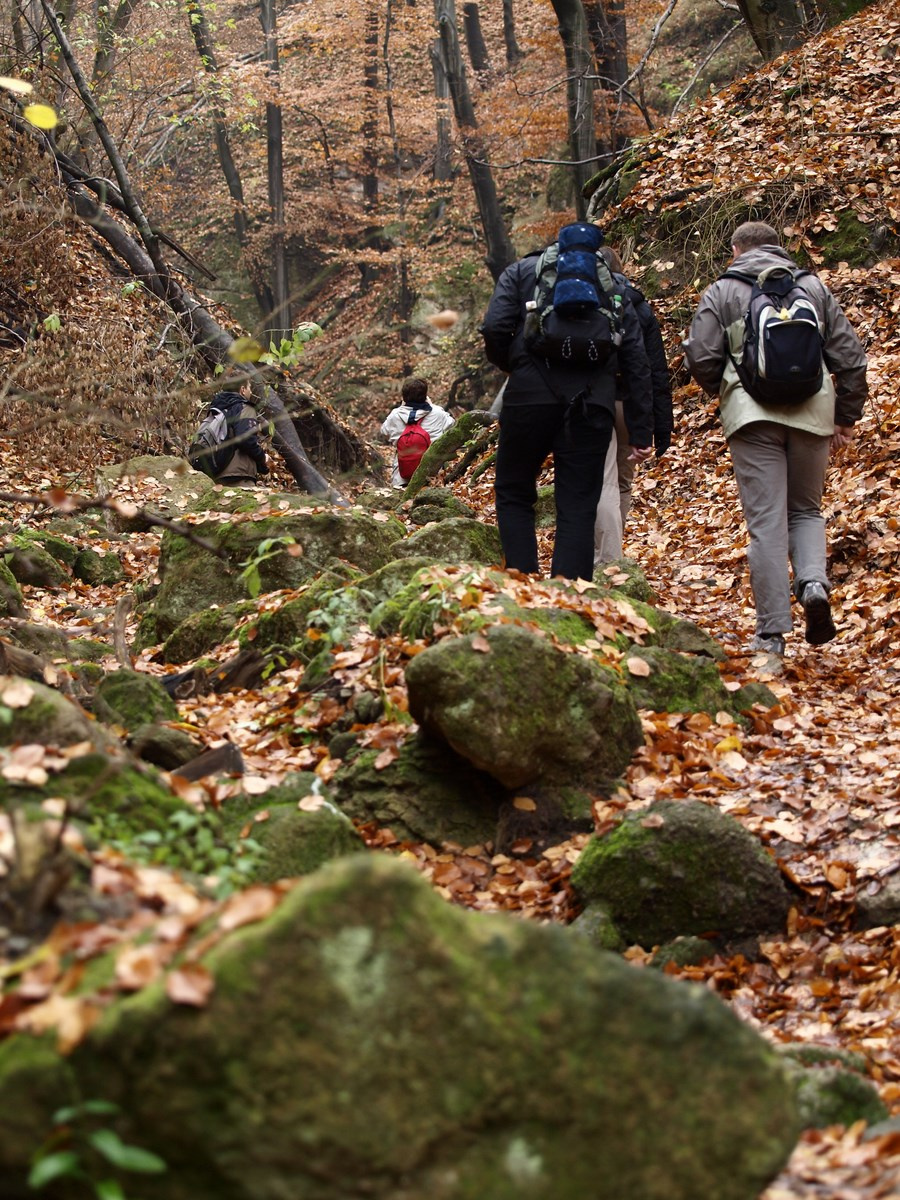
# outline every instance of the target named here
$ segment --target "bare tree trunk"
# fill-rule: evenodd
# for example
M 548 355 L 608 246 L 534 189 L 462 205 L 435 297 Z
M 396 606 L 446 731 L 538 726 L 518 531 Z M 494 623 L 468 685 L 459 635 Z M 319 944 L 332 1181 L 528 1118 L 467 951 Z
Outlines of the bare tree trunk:
M 266 105 L 268 197 L 272 232 L 271 236 L 273 313 L 269 332 L 277 340 L 291 328 L 290 302 L 285 244 L 283 148 L 282 111 L 279 97 L 278 102 L 269 101 Z M 260 14 L 265 40 L 265 56 L 271 83 L 278 89 L 280 85 L 275 0 L 260 0 Z
M 452 174 L 451 141 L 451 112 L 450 89 L 443 61 L 439 38 L 430 46 L 430 55 L 433 69 L 434 87 L 436 102 L 436 146 L 433 173 L 433 178 L 437 181 L 449 180 Z
M 493 175 L 480 137 L 475 133 L 477 122 L 460 49 L 453 0 L 436 0 L 436 9 L 444 67 L 448 81 L 457 125 L 463 140 L 464 152 L 480 214 L 487 250 L 485 261 L 494 279 L 498 279 L 505 267 L 515 260 L 516 255 L 503 220 Z
M 232 202 L 234 231 L 240 248 L 245 251 L 248 245 L 248 225 L 241 177 L 233 157 L 224 110 L 216 99 L 212 107 L 213 126 L 218 158 Z M 218 83 L 219 68 L 211 35 L 203 8 L 198 0 L 186 0 L 186 10 L 196 49 L 204 70 Z M 260 280 L 255 270 L 249 265 L 249 273 L 264 329 L 271 325 L 275 303 L 271 288 L 266 282 Z
M 514 68 L 524 55 L 517 42 L 515 33 L 513 4 L 513 0 L 503 0 L 503 30 L 507 67 Z
M 602 0 L 583 0 L 583 5 L 601 88 L 610 92 L 624 84 L 628 76 L 627 61 L 620 51 L 620 42 L 611 24 Z M 612 4 L 619 0 L 610 0 Z
M 490 72 L 490 64 L 486 45 L 481 27 L 478 4 L 470 0 L 463 7 L 463 20 L 465 37 L 470 61 L 476 74 Z
M 573 161 L 576 212 L 579 219 L 584 219 L 587 207 L 582 189 L 595 172 L 596 140 L 594 125 L 593 102 L 592 56 L 584 10 L 580 0 L 551 0 L 557 19 L 565 54 L 567 70 L 567 105 L 570 153 Z
M 364 113 L 362 127 L 363 149 L 363 200 L 365 210 L 371 212 L 378 206 L 378 146 L 377 142 L 378 122 L 378 39 L 379 18 L 378 8 L 371 2 L 365 15 L 364 62 Z
M 801 44 L 808 35 L 809 31 L 802 6 L 794 0 L 737 0 L 738 8 L 762 57 L 768 61 L 787 50 L 795 48 Z

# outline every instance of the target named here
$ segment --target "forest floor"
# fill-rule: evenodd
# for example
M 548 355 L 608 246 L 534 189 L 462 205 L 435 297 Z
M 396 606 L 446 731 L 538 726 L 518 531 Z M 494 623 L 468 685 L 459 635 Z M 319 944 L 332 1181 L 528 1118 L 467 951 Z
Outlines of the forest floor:
M 717 958 L 676 973 L 710 987 L 742 1017 L 773 1041 L 816 1042 L 864 1053 L 882 1097 L 895 1115 L 900 1114 L 900 927 L 854 928 L 856 895 L 878 891 L 900 864 L 900 672 L 893 656 L 899 522 L 893 514 L 894 464 L 900 456 L 900 433 L 894 411 L 872 402 L 856 444 L 838 453 L 830 473 L 828 495 L 834 608 L 840 635 L 827 647 L 809 647 L 803 642 L 801 611 L 780 674 L 771 675 L 746 653 L 754 621 L 745 563 L 746 545 L 728 458 L 712 406 L 682 387 L 678 435 L 669 455 L 638 470 L 625 552 L 641 564 L 662 606 L 697 623 L 718 639 L 729 654 L 722 673 L 729 688 L 760 677 L 778 697 L 778 705 L 756 716 L 753 730 L 742 729 L 724 715 L 643 713 L 646 738 L 617 794 L 596 805 L 597 829 L 606 829 L 625 812 L 663 798 L 696 797 L 733 815 L 762 839 L 781 866 L 796 898 L 786 935 L 764 942 L 757 960 Z M 366 828 L 370 846 L 411 859 L 449 901 L 474 909 L 509 911 L 525 919 L 568 922 L 578 913 L 566 880 L 586 836 L 531 857 L 526 846 L 513 856 L 494 855 L 491 847 L 436 847 L 398 843 L 389 830 Z M 219 804 L 240 787 L 261 792 L 292 770 L 316 768 L 326 781 L 331 766 L 322 748 L 285 739 L 272 715 L 295 706 L 299 666 L 277 674 L 260 692 L 233 692 L 183 703 L 183 723 L 213 744 L 225 731 L 240 745 L 248 773 L 242 781 L 220 781 L 199 797 Z M 868 1200 L 900 1194 L 900 1129 L 869 1140 L 861 1126 L 807 1132 L 786 1169 L 760 1200 Z M 31 618 L 67 626 L 107 621 L 117 593 L 79 586 L 78 594 L 26 592 Z M 131 582 L 153 575 L 158 540 L 155 534 L 132 535 L 125 559 Z M 12 445 L 0 441 L 0 483 L 29 492 L 47 481 L 11 457 Z M 396 699 L 402 696 L 403 645 L 398 638 L 378 646 Z M 348 672 L 366 671 L 376 646 L 351 646 L 336 656 L 336 666 Z M 460 491 L 485 520 L 493 520 L 490 478 Z M 388 752 L 409 729 L 386 725 L 369 736 Z M 155 674 L 168 670 L 147 651 L 134 664 Z M 626 953 L 640 970 L 650 956 L 636 947 Z M 323 730 L 333 717 L 322 709 L 309 724 Z

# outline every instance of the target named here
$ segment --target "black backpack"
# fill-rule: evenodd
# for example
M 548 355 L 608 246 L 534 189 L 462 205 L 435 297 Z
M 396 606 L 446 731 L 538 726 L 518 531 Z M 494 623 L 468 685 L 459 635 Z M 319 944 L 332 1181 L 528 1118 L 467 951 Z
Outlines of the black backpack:
M 622 294 L 605 261 L 598 253 L 603 237 L 598 227 L 587 223 L 575 223 L 560 228 L 558 241 L 545 249 L 537 261 L 534 298 L 527 303 L 524 336 L 526 348 L 533 354 L 546 360 L 547 364 L 581 368 L 602 366 L 622 343 Z
M 745 317 L 741 358 L 737 359 L 729 353 L 742 385 L 749 395 L 763 405 L 788 406 L 800 404 L 820 390 L 824 376 L 822 352 L 823 339 L 818 316 L 810 299 L 798 285 L 797 280 L 811 272 L 780 265 L 767 268 L 757 276 L 734 270 L 726 271 L 721 278 L 737 278 L 753 284 Z
M 234 423 L 239 416 L 245 401 L 238 393 L 220 392 L 213 398 L 189 447 L 187 458 L 192 468 L 215 478 L 224 471 L 235 452 L 232 436 Z

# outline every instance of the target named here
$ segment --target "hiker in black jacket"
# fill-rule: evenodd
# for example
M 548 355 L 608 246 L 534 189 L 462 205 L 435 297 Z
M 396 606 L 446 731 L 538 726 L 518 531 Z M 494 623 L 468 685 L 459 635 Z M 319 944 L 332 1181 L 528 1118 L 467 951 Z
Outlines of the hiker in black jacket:
M 228 437 L 234 444 L 234 451 L 226 466 L 215 478 L 216 482 L 224 485 L 245 487 L 256 486 L 259 477 L 268 474 L 269 468 L 266 454 L 257 436 L 264 424 L 258 415 L 250 381 L 243 381 L 235 391 L 227 390 L 216 394 L 212 401 L 214 405 L 228 412 Z M 236 406 L 238 400 L 242 401 L 241 407 Z
M 617 376 L 618 393 L 614 433 L 607 456 L 604 484 L 597 510 L 595 526 L 595 565 L 620 559 L 623 554 L 623 529 L 632 501 L 632 489 L 636 460 L 631 454 L 625 417 L 625 407 L 629 404 L 630 384 L 627 375 L 620 369 Z M 611 246 L 603 246 L 600 252 L 635 309 L 650 367 L 653 404 L 653 439 L 656 457 L 661 458 L 670 447 L 673 428 L 672 388 L 665 346 L 657 318 L 642 292 L 627 280 L 619 254 Z
M 633 456 L 640 460 L 652 454 L 653 422 L 649 365 L 636 312 L 627 297 L 622 298 L 622 340 L 617 352 L 600 365 L 582 368 L 552 364 L 530 352 L 525 343 L 526 305 L 534 299 L 538 251 L 508 266 L 497 282 L 481 328 L 488 360 L 509 374 L 504 392 L 495 476 L 496 513 L 506 565 L 528 574 L 539 570 L 535 520 L 537 480 L 548 454 L 554 454 L 554 489 L 557 519 L 551 574 L 565 577 L 591 579 L 593 572 L 594 520 L 603 480 L 603 468 L 615 416 L 617 364 L 628 374 L 632 396 L 625 415 Z

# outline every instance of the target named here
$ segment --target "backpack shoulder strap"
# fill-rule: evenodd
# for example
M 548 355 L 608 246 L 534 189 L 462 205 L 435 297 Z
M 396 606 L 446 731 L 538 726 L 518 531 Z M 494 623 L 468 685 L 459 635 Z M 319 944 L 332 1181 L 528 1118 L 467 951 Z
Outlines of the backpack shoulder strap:
M 558 243 L 554 242 L 548 246 L 538 255 L 535 267 L 535 286 L 533 299 L 536 308 L 539 312 L 546 306 L 553 291 L 556 279 L 556 265 L 558 257 Z

